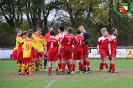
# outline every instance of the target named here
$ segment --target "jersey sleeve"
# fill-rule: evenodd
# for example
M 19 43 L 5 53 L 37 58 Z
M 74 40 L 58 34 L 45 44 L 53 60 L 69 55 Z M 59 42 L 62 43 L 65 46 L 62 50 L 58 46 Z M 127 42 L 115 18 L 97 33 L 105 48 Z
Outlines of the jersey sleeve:
M 37 48 L 34 42 L 31 43 L 31 44 L 34 49 L 38 49 Z
M 16 38 L 16 40 L 17 42 L 22 44 L 23 42 L 23 41 L 22 37 L 18 37 L 20 38 Z

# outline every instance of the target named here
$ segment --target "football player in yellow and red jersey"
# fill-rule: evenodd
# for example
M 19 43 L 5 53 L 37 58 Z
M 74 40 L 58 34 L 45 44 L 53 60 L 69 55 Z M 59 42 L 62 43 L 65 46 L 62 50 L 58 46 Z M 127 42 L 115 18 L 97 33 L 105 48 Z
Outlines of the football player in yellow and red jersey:
M 23 47 L 23 53 L 24 63 L 28 64 L 28 69 L 29 75 L 33 75 L 32 70 L 32 48 L 33 48 L 38 52 L 36 48 L 35 44 L 32 38 L 32 34 L 30 31 L 28 34 L 28 39 L 25 40 Z M 26 74 L 23 69 L 23 72 L 22 72 L 24 76 Z
M 37 28 L 36 34 L 37 34 L 34 38 L 35 44 L 37 48 L 40 53 L 39 55 L 35 50 L 34 55 L 34 56 L 36 63 L 36 68 L 37 66 L 36 71 L 38 70 L 42 71 L 42 60 L 44 57 L 44 48 L 46 41 L 44 36 L 42 36 L 42 29 L 41 28 Z
M 17 28 L 16 31 L 17 34 L 16 39 L 16 45 L 14 49 L 13 50 L 12 55 L 15 60 L 17 60 L 18 64 L 18 71 L 20 75 L 21 73 L 21 68 L 23 61 L 23 56 L 22 47 L 23 43 L 22 34 L 22 30 L 19 28 Z

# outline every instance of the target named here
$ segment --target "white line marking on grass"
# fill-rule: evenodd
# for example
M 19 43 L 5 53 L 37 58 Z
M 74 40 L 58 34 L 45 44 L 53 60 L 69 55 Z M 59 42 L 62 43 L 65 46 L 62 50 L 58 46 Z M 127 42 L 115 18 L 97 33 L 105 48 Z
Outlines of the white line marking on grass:
M 56 79 L 52 80 L 43 88 L 48 88 L 54 83 L 58 80 Z

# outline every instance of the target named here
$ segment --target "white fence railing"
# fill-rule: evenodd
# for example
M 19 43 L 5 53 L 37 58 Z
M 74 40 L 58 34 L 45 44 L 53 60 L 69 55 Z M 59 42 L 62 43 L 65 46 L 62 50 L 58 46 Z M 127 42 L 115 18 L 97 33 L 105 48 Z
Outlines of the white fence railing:
M 120 58 L 133 58 L 133 46 L 119 46 L 117 50 L 117 56 L 115 57 Z M 10 59 L 11 58 L 12 50 L 14 48 L 0 48 L 0 59 Z M 100 58 L 100 55 L 97 54 L 97 50 L 96 47 L 89 47 L 89 52 L 88 50 L 89 56 L 89 58 Z

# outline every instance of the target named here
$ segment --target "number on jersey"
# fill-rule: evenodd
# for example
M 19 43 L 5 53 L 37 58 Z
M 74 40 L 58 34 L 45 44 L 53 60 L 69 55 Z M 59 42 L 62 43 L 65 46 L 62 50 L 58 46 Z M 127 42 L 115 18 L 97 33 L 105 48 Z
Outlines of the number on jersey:
M 71 38 L 68 38 L 68 44 L 70 44 L 71 40 Z
M 53 48 L 53 43 L 52 41 L 50 47 Z
M 26 45 L 26 50 L 27 52 L 30 48 L 30 47 L 27 43 Z

